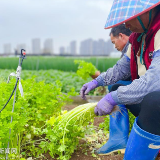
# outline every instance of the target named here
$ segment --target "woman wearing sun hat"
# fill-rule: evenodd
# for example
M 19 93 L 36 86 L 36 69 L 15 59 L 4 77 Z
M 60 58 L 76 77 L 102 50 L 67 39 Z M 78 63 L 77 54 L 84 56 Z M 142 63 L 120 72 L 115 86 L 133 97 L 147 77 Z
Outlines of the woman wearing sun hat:
M 81 94 L 82 98 L 91 90 L 99 86 L 104 86 L 115 83 L 115 82 L 124 77 L 131 75 L 133 81 L 130 85 L 124 86 L 115 86 L 113 90 L 103 98 L 99 101 L 95 109 L 95 114 L 100 116 L 110 114 L 112 111 L 115 105 L 125 105 L 136 117 L 133 127 L 128 140 L 124 157 L 124 160 L 153 160 L 157 155 L 160 148 L 160 0 L 114 0 L 112 7 L 105 26 L 106 29 L 111 28 L 123 23 L 133 32 L 130 37 L 129 41 L 130 45 L 126 55 L 112 68 L 103 73 L 94 80 L 88 83 L 84 84 L 81 90 Z M 107 148 L 106 144 L 97 151 L 98 154 L 106 154 Z M 109 74 L 114 71 L 115 74 Z

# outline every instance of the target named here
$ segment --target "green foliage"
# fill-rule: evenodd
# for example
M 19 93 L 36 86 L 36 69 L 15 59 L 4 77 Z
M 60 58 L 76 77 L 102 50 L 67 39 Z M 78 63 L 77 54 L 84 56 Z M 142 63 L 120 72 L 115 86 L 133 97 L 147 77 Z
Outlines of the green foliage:
M 17 91 L 16 101 L 15 105 L 15 109 L 13 113 L 12 112 L 13 96 L 7 106 L 0 114 L 0 131 L 1 129 L 0 136 L 0 148 L 7 148 L 8 141 L 11 149 L 16 147 L 19 155 L 23 150 L 23 154 L 26 155 L 26 151 L 32 151 L 32 145 L 37 137 L 39 137 L 41 129 L 45 124 L 47 119 L 48 120 L 53 116 L 60 116 L 62 106 L 67 102 L 71 101 L 69 97 L 70 95 L 74 95 L 74 90 L 67 94 L 63 94 L 61 91 L 61 87 L 62 85 L 59 80 L 51 84 L 46 84 L 42 81 L 40 82 L 36 82 L 35 79 L 28 79 L 26 80 L 22 80 L 22 84 L 24 92 L 24 97 L 21 96 L 18 90 Z M 2 108 L 8 99 L 13 89 L 15 82 L 13 78 L 10 83 L 2 82 L 0 84 L 0 108 Z M 11 114 L 13 117 L 13 122 L 10 124 L 11 118 Z M 11 129 L 11 134 L 9 140 L 9 129 Z M 33 156 L 35 152 L 39 149 L 37 148 L 32 154 Z
M 130 132 L 132 128 L 135 120 L 135 116 L 128 110 L 129 118 L 129 120 Z
M 44 56 L 46 57 L 41 56 L 37 56 L 35 57 L 27 55 L 27 59 L 23 62 L 23 70 L 47 70 L 54 69 L 64 71 L 72 71 L 76 72 L 77 70 L 78 65 L 74 64 L 74 60 L 78 57 L 56 57 L 54 56 L 50 57 Z M 113 65 L 117 62 L 118 58 L 100 57 L 92 57 L 88 58 L 82 57 L 84 58 L 80 57 L 77 59 L 81 60 L 83 60 L 87 62 L 90 62 L 98 68 L 102 73 L 102 71 L 106 71 L 108 68 L 113 67 Z M 16 57 L 5 57 L 7 58 L 1 57 L 0 60 L 0 69 L 14 69 L 14 71 L 17 67 L 18 62 L 18 58 Z
M 70 159 L 71 155 L 74 151 L 79 143 L 79 139 L 85 138 L 85 134 L 87 130 L 87 133 L 90 127 L 88 123 L 93 122 L 95 116 L 94 111 L 94 109 L 97 104 L 98 103 L 86 103 L 88 104 L 81 105 L 68 112 L 63 112 L 63 114 L 56 117 L 55 116 L 51 117 L 49 121 L 47 121 L 47 128 L 44 132 L 49 141 L 42 143 L 47 143 L 47 148 L 50 152 L 50 156 L 54 157 L 58 154 L 59 159 Z M 43 150 L 46 149 L 41 144 L 41 147 Z
M 99 126 L 100 129 L 104 129 L 103 130 L 106 134 L 109 133 L 109 123 L 110 119 L 109 116 L 107 116 L 104 118 L 104 122 L 100 123 Z
M 78 66 L 77 75 L 78 75 L 83 79 L 85 80 L 91 76 L 94 75 L 97 70 L 97 69 L 93 64 L 89 62 L 85 62 L 84 60 L 75 60 L 74 62 L 80 66 Z
M 74 60 L 75 64 L 79 64 L 77 72 L 77 75 L 84 80 L 86 80 L 91 81 L 89 80 L 87 79 L 91 78 L 92 75 L 95 75 L 96 71 L 98 71 L 97 69 L 92 63 L 86 62 L 82 60 L 75 60 L 75 62 Z M 106 93 L 106 88 L 103 86 L 99 86 L 99 87 L 94 90 L 96 91 L 93 91 L 93 90 L 89 92 L 89 95 L 105 95 Z
M 24 97 L 21 97 L 19 92 L 17 89 L 17 95 L 16 100 L 15 109 L 14 113 L 11 112 L 12 108 L 13 100 L 13 96 L 10 102 L 0 115 L 0 131 L 0 148 L 6 148 L 9 140 L 10 144 L 10 148 L 17 148 L 18 152 L 18 155 L 11 155 L 17 157 L 17 160 L 23 157 L 37 157 L 35 158 L 41 157 L 43 153 L 49 152 L 52 157 L 57 159 L 66 160 L 70 159 L 71 155 L 77 147 L 79 143 L 79 139 L 84 138 L 86 133 L 92 131 L 88 124 L 93 121 L 94 114 L 93 109 L 96 106 L 82 106 L 73 110 L 69 112 L 63 112 L 62 107 L 65 103 L 70 101 L 69 96 L 72 95 L 76 95 L 75 91 L 78 92 L 84 83 L 88 82 L 90 80 L 84 80 L 75 73 L 71 72 L 65 72 L 54 70 L 42 71 L 27 71 L 23 70 L 21 77 L 22 77 L 22 84 L 24 91 Z M 0 97 L 2 97 L 0 100 L 0 107 L 2 108 L 6 101 L 9 97 L 14 85 L 15 81 L 13 78 L 9 84 L 6 84 L 4 81 L 12 71 L 9 70 L 0 71 L 1 76 L 0 85 Z M 100 128 L 102 128 L 105 133 L 109 133 L 109 116 L 107 116 L 104 123 L 100 124 Z M 130 118 L 130 128 L 134 120 L 134 117 L 129 112 Z M 13 115 L 13 120 L 12 124 L 10 123 L 11 115 Z M 9 130 L 11 127 L 11 135 L 9 139 Z M 64 92 L 68 94 L 64 94 Z
M 21 76 L 21 78 L 25 80 L 28 79 L 32 79 L 30 78 L 34 77 L 37 83 L 38 82 L 43 81 L 48 84 L 51 83 L 53 83 L 58 80 L 61 82 L 61 91 L 65 93 L 71 92 L 69 91 L 75 89 L 75 90 L 78 94 L 80 90 L 84 83 L 88 82 L 91 79 L 84 80 L 80 77 L 74 72 L 66 72 L 55 70 L 41 70 L 37 71 L 31 70 L 23 70 Z M 12 70 L 0 70 L 0 78 L 1 76 L 0 82 L 5 80 L 6 82 L 8 77 L 8 76 L 11 72 L 15 72 Z
M 17 148 L 17 155 L 11 154 L 9 156 L 17 160 L 23 157 L 25 158 L 30 157 L 35 157 L 37 158 L 48 151 L 53 158 L 55 157 L 59 159 L 69 159 L 79 143 L 79 139 L 84 138 L 85 132 L 90 130 L 90 126 L 88 124 L 93 121 L 94 113 L 94 109 L 95 105 L 89 107 L 87 104 L 79 107 L 67 113 L 62 111 L 62 106 L 64 106 L 66 102 L 70 102 L 71 101 L 69 97 L 71 95 L 76 95 L 74 88 L 70 87 L 67 94 L 62 92 L 63 83 L 60 82 L 55 75 L 59 75 L 59 79 L 61 77 L 65 79 L 65 74 L 62 74 L 62 72 L 56 71 L 53 74 L 49 71 L 46 72 L 40 71 L 36 77 L 30 79 L 31 75 L 27 72 L 21 76 L 26 80 L 21 80 L 24 92 L 24 96 L 22 98 L 17 88 L 17 94 L 16 98 L 15 109 L 13 113 L 11 112 L 14 97 L 11 98 L 11 100 L 5 109 L 1 112 L 0 117 L 0 131 L 1 129 L 0 138 L 0 148 L 7 148 L 8 141 L 11 148 Z M 11 79 L 10 83 L 8 84 L 1 79 L 0 86 L 0 96 L 2 97 L 0 100 L 0 108 L 2 108 L 6 102 L 10 95 L 15 83 L 15 79 Z M 6 79 L 5 75 L 12 72 L 6 70 L 6 72 L 1 74 Z M 11 114 L 13 117 L 13 122 L 10 124 Z M 66 79 L 69 78 L 69 74 L 70 73 L 66 74 Z M 11 135 L 9 135 L 9 129 L 11 129 Z M 30 73 L 34 74 L 33 72 Z

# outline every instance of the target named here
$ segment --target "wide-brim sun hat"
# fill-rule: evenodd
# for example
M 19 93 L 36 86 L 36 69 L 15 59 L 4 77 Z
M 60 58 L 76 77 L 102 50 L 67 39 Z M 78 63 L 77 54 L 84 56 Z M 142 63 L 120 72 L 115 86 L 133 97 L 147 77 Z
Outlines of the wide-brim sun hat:
M 105 29 L 107 29 L 115 27 L 132 19 L 133 19 L 154 8 L 160 4 L 160 0 L 114 0 L 109 14 L 107 20 L 105 27 Z

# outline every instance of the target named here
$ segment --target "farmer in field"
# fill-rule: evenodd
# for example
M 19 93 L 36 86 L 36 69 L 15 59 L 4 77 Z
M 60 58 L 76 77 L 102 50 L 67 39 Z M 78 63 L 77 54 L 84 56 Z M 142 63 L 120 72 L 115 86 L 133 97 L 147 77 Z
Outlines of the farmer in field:
M 121 24 L 117 26 L 113 28 L 112 27 L 110 34 L 109 34 L 111 42 L 113 43 L 115 48 L 122 53 L 120 58 L 122 58 L 128 49 L 129 43 L 129 36 L 130 36 L 132 32 L 128 29 L 124 27 L 126 26 L 123 24 Z M 92 78 L 97 78 L 100 74 L 100 73 L 98 70 Z M 130 80 L 129 78 L 128 80 Z
M 126 148 L 126 144 L 128 139 L 129 129 L 129 120 L 128 111 L 124 105 L 119 105 L 120 109 L 122 110 L 120 114 L 120 112 L 117 112 L 114 116 L 110 115 L 110 123 L 109 127 L 110 133 L 109 139 L 106 144 L 105 147 L 105 154 L 107 155 L 120 149 L 122 149 L 121 150 Z M 122 58 L 127 51 L 128 50 L 129 42 L 129 37 L 131 33 L 132 32 L 128 29 L 124 27 L 126 26 L 123 24 L 121 24 L 111 29 L 110 36 L 110 38 L 112 42 L 117 50 L 122 52 L 121 57 Z M 120 80 L 113 84 L 109 85 L 108 86 L 108 90 L 110 91 L 113 85 L 116 84 L 120 84 L 127 85 L 131 83 L 131 76 L 130 76 L 125 79 L 121 80 Z M 100 72 L 98 70 L 94 76 L 94 78 L 97 78 L 100 74 Z M 115 69 L 110 69 L 110 73 L 108 74 L 114 74 L 114 70 L 117 70 Z M 124 126 L 120 126 L 119 123 L 120 121 L 123 125 Z M 118 144 L 120 145 L 117 145 Z
M 111 29 L 111 31 L 109 35 L 110 35 L 110 39 L 112 43 L 113 43 L 115 48 L 122 53 L 120 58 L 122 58 L 127 51 L 128 50 L 129 42 L 129 36 L 130 36 L 132 32 L 128 29 L 126 28 L 124 24 L 121 24 Z M 115 82 L 118 83 L 122 84 L 124 83 L 126 85 L 131 83 L 130 80 L 131 82 L 131 77 L 126 78 L 128 79 L 117 81 L 119 82 Z M 96 71 L 95 75 L 90 76 L 94 79 L 96 78 L 100 75 L 100 71 Z M 111 85 L 109 85 L 108 88 L 110 90 L 113 84 Z
M 133 32 L 129 39 L 130 44 L 126 55 L 121 58 L 113 68 L 110 69 L 103 73 L 94 80 L 84 85 L 81 90 L 81 94 L 82 98 L 91 90 L 99 86 L 106 86 L 114 83 L 119 80 L 127 78 L 131 75 L 133 81 L 130 85 L 124 86 L 115 84 L 112 88 L 110 93 L 100 100 L 95 108 L 95 114 L 100 116 L 110 114 L 112 111 L 115 105 L 123 105 L 133 113 L 136 117 L 131 133 L 127 142 L 124 160 L 153 160 L 157 155 L 160 148 L 160 78 L 160 0 L 114 0 L 114 2 L 107 20 L 107 22 L 105 27 L 106 29 L 114 27 L 120 24 L 125 23 L 126 28 L 128 28 Z M 108 150 L 107 142 L 104 146 L 97 151 L 98 154 L 106 154 Z M 119 126 L 118 130 L 125 132 L 124 127 L 125 123 L 118 120 Z M 119 139 L 119 135 L 115 130 L 110 134 L 116 135 L 114 141 L 116 138 Z M 116 143 L 118 145 L 121 150 L 121 144 Z M 126 137 L 124 137 L 124 143 L 126 143 Z M 112 126 L 113 128 L 116 126 Z

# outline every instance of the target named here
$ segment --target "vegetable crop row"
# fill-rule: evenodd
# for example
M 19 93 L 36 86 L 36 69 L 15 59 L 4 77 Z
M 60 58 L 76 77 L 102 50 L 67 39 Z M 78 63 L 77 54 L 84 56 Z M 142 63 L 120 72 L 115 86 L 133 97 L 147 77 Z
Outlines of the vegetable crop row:
M 77 70 L 78 64 L 77 66 L 74 62 L 75 59 L 81 60 L 85 60 L 87 62 L 91 62 L 94 66 L 95 64 L 96 68 L 102 72 L 102 71 L 106 71 L 107 69 L 111 67 L 117 62 L 118 58 L 100 57 L 94 57 L 88 58 L 82 57 L 84 58 L 76 57 L 46 57 L 38 56 L 36 57 L 27 57 L 27 60 L 23 62 L 23 69 L 28 70 L 45 70 L 54 69 L 64 71 L 72 71 L 76 72 Z M 0 58 L 0 69 L 14 69 L 14 71 L 17 67 L 18 61 L 17 57 L 8 57 L 4 58 Z

